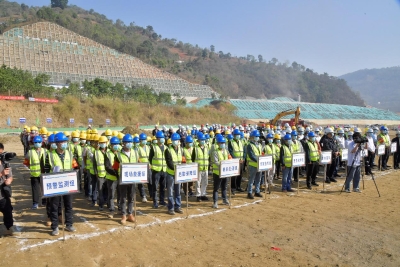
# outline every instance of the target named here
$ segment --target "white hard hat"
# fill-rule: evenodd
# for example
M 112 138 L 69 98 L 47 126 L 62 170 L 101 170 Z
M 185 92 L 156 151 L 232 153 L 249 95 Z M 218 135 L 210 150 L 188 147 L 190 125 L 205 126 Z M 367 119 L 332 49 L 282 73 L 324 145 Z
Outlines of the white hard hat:
M 361 133 L 361 132 L 358 127 L 355 127 L 354 130 L 355 133 Z
M 333 133 L 333 130 L 329 127 L 328 126 L 325 130 L 325 134 L 332 133 Z

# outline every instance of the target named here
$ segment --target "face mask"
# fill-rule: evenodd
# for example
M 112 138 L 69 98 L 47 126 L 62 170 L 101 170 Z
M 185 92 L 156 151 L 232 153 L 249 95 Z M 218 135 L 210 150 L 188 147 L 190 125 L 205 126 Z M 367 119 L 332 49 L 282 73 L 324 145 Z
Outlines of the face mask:
M 75 143 L 79 142 L 79 138 L 74 138 L 71 140 Z
M 287 143 L 290 147 L 292 144 L 292 140 L 288 140 Z
M 66 143 L 62 143 L 61 145 L 61 149 L 64 150 L 66 150 L 68 146 L 68 144 Z
M 86 142 L 86 140 L 81 140 L 80 142 L 81 144 L 85 144 Z
M 111 136 L 106 136 L 109 141 L 111 138 Z
M 281 140 L 276 140 L 276 144 L 281 144 Z
M 267 141 L 270 145 L 273 141 L 273 139 L 267 139 Z
M 297 138 L 297 140 L 301 140 L 305 137 L 302 135 L 298 135 Z
M 207 145 L 209 143 L 209 139 L 207 139 L 206 141 Z
M 151 145 L 151 143 L 149 142 L 147 142 L 146 145 Z
M 297 139 L 298 136 L 292 136 L 292 139 L 293 141 Z
M 172 142 L 173 147 L 174 146 L 178 146 L 179 142 L 180 141 L 175 140 L 173 141 Z
M 205 143 L 204 139 L 203 141 L 202 139 L 200 142 L 200 145 L 204 145 Z
M 40 143 L 34 143 L 34 147 L 37 148 L 39 148 L 43 145 Z
M 165 143 L 165 139 L 163 138 L 161 138 L 159 139 L 161 144 L 164 144 Z
M 219 144 L 219 146 L 221 149 L 225 149 L 225 144 Z
M 152 142 L 153 144 L 157 144 L 157 140 L 153 140 Z
M 125 143 L 125 147 L 129 149 L 131 149 L 133 145 L 133 143 Z
M 259 137 L 254 137 L 254 139 L 257 143 L 259 141 Z
M 240 140 L 240 135 L 235 135 L 234 138 L 236 140 Z
M 348 136 L 349 141 L 350 140 L 353 140 L 353 136 Z
M 193 143 L 188 143 L 189 148 L 190 147 L 193 147 Z
M 103 149 L 106 148 L 107 144 L 105 143 L 101 143 L 100 142 L 99 147 Z
M 146 145 L 147 143 L 147 141 L 145 140 L 141 140 L 140 143 L 142 145 Z
M 54 143 L 52 143 L 50 147 L 55 150 L 56 148 L 57 150 L 57 145 Z
M 89 141 L 85 142 L 88 143 L 86 144 L 90 146 L 91 142 Z
M 119 145 L 113 145 L 113 147 L 112 147 L 114 151 L 117 151 L 119 149 Z
M 138 147 L 139 145 L 139 143 L 134 143 L 134 147 Z
M 313 142 L 317 141 L 316 140 L 316 137 L 312 137 L 311 140 Z

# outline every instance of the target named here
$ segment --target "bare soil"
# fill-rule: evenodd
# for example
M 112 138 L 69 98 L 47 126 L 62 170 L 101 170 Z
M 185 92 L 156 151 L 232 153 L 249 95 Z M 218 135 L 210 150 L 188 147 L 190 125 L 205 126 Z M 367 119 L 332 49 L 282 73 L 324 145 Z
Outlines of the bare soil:
M 29 173 L 22 165 L 22 156 L 11 163 L 14 172 L 13 195 L 14 214 L 17 231 L 16 236 L 0 238 L 3 253 L 0 262 L 0 266 L 181 266 L 400 266 L 400 210 L 398 191 L 400 183 L 399 172 L 394 170 L 382 172 L 375 170 L 375 176 L 381 197 L 379 197 L 371 176 L 365 176 L 363 193 L 339 193 L 345 178 L 339 178 L 338 183 L 325 185 L 326 193 L 322 192 L 322 173 L 318 181 L 321 185 L 310 191 L 306 189 L 304 179 L 301 178 L 299 194 L 295 193 L 285 194 L 279 191 L 280 181 L 278 181 L 271 194 L 254 200 L 247 199 L 245 192 L 232 196 L 232 209 L 221 204 L 218 210 L 211 209 L 211 201 L 198 203 L 194 198 L 189 198 L 189 217 L 185 214 L 172 216 L 168 215 L 165 208 L 151 209 L 151 203 L 140 203 L 139 195 L 137 206 L 138 214 L 136 229 L 133 223 L 123 226 L 119 224 L 120 215 L 108 220 L 106 211 L 101 212 L 95 207 L 91 208 L 83 194 L 74 195 L 74 225 L 78 230 L 74 233 L 65 233 L 66 240 L 62 242 L 62 231 L 58 237 L 50 237 L 50 228 L 44 225 L 46 218 L 44 206 L 35 211 L 30 209 L 32 203 Z M 22 147 L 15 138 L 4 145 L 8 151 L 14 151 L 22 155 Z M 208 192 L 210 197 L 212 180 L 210 176 Z M 0 234 L 4 233 L 4 226 L 0 226 Z

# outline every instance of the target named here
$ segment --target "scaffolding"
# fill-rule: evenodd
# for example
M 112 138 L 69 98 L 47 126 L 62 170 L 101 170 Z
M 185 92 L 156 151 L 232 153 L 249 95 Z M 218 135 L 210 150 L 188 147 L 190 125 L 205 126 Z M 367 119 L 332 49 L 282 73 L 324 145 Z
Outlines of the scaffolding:
M 147 85 L 151 87 L 157 92 L 167 92 L 171 94 L 178 94 L 185 97 L 209 98 L 213 95 L 220 96 L 208 86 L 191 83 L 176 76 L 151 66 L 132 56 L 124 54 L 81 36 L 56 24 L 47 22 L 39 22 L 18 28 L 14 28 L 0 35 L 0 63 L 12 68 L 17 68 L 28 71 L 35 75 L 42 73 L 50 75 L 50 84 L 65 84 L 69 81 L 81 83 L 85 80 L 91 81 L 97 78 L 107 80 L 114 84 L 119 83 L 129 87 L 133 85 Z

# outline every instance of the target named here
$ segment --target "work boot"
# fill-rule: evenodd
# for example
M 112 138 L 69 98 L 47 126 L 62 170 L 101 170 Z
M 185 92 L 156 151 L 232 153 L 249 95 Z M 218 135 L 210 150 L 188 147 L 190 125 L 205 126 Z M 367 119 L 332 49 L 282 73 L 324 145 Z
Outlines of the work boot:
M 110 214 L 109 212 L 108 218 L 112 219 L 114 216 L 114 211 L 110 211 Z
M 262 197 L 262 194 L 260 193 L 255 193 L 255 196 L 258 197 Z
M 126 221 L 127 219 L 125 215 L 123 215 L 120 222 L 121 222 L 122 225 L 126 225 Z
M 52 223 L 50 218 L 47 218 L 46 225 L 47 226 L 51 226 Z
M 127 221 L 134 223 L 135 221 L 135 216 L 134 218 L 133 214 L 129 214 L 127 218 Z

